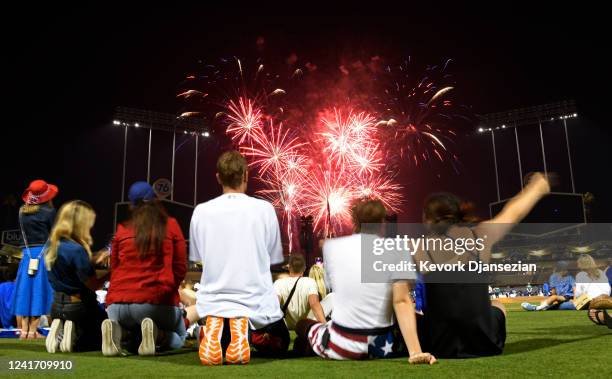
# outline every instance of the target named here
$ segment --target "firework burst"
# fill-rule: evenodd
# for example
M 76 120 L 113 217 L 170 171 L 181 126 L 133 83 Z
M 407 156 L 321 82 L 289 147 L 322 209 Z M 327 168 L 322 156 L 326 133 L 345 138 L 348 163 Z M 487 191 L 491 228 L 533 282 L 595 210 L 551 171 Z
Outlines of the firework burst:
M 427 67 L 424 78 L 414 75 L 411 69 L 410 62 L 406 61 L 399 65 L 388 65 L 380 76 L 383 83 L 388 83 L 381 96 L 377 98 L 383 109 L 382 116 L 383 120 L 378 124 L 386 135 L 386 140 L 398 147 L 400 158 L 406 158 L 416 166 L 420 166 L 423 162 L 435 160 L 443 162 L 447 159 L 454 159 L 454 155 L 449 150 L 447 145 L 454 139 L 456 133 L 447 127 L 449 122 L 454 116 L 454 103 L 449 97 L 454 88 L 450 75 L 446 72 L 450 59 L 442 66 Z
M 305 74 L 315 72 L 316 66 L 308 63 L 300 67 L 295 56 L 281 69 L 282 75 L 274 73 L 270 65 L 258 60 L 252 65 L 235 58 L 204 66 L 204 74 L 189 75 L 185 81 L 189 85 L 177 94 L 178 98 L 205 108 L 185 109 L 184 117 L 200 117 L 214 114 L 210 122 L 223 126 L 223 131 L 246 157 L 260 184 L 259 195 L 269 200 L 279 212 L 292 249 L 294 229 L 300 216 L 312 216 L 314 229 L 325 236 L 338 235 L 347 230 L 351 222 L 350 208 L 353 201 L 363 198 L 380 199 L 390 212 L 399 212 L 403 199 L 403 189 L 397 179 L 400 163 L 410 162 L 417 167 L 428 161 L 446 162 L 457 158 L 450 150 L 455 133 L 447 127 L 454 108 L 451 96 L 455 87 L 446 71 L 448 62 L 442 67 L 428 67 L 424 76 L 413 75 L 408 61 L 400 65 L 382 65 L 383 69 L 367 68 L 376 86 L 372 88 L 373 96 L 365 95 L 369 106 L 352 102 L 340 107 L 334 101 L 323 102 L 325 89 L 315 86 L 308 91 L 295 90 L 294 86 L 304 78 Z M 348 76 L 352 67 L 365 67 L 354 65 L 344 67 L 343 75 Z M 372 67 L 383 61 L 377 57 Z M 204 83 L 203 88 L 196 88 L 195 83 Z
M 325 170 L 320 167 L 305 179 L 303 212 L 313 216 L 313 225 L 315 229 L 322 230 L 325 236 L 329 236 L 342 231 L 345 226 L 349 224 L 351 219 L 350 206 L 355 197 L 354 189 L 350 180 L 341 172 L 335 169 L 329 170 Z
M 236 101 L 230 99 L 227 109 L 227 120 L 228 124 L 226 132 L 239 145 L 243 144 L 245 140 L 249 141 L 262 132 L 263 117 L 263 113 L 261 109 L 254 105 L 254 101 L 241 97 Z
M 271 168 L 277 176 L 291 167 L 295 168 L 299 161 L 298 149 L 305 144 L 296 137 L 292 138 L 288 136 L 289 130 L 283 130 L 283 124 L 279 123 L 278 127 L 275 127 L 271 119 L 268 127 L 265 132 L 261 129 L 251 135 L 254 143 L 250 146 L 241 146 L 241 151 L 251 158 L 251 164 L 257 167 L 260 175 L 264 177 Z

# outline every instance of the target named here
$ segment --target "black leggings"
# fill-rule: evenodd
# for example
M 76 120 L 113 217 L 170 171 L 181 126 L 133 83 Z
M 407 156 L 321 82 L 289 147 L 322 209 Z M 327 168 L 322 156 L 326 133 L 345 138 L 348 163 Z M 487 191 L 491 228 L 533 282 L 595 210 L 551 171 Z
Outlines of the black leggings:
M 64 321 L 73 321 L 75 329 L 72 333 L 76 333 L 75 343 L 73 348 L 75 352 L 82 351 L 96 351 L 101 349 L 101 344 L 102 340 L 101 333 L 101 324 L 107 317 L 106 312 L 98 305 L 97 301 L 93 300 L 77 303 L 65 302 L 66 298 L 60 294 L 56 293 L 55 300 L 52 306 L 51 315 L 53 319 L 57 318 Z

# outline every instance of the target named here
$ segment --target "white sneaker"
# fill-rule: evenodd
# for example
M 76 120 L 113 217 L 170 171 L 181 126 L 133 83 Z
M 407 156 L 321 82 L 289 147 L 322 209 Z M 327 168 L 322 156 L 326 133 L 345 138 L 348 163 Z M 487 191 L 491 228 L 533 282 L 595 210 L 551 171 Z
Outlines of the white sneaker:
M 186 331 L 187 338 L 192 339 L 196 339 L 198 334 L 198 323 L 196 322 L 197 323 L 193 323 Z
M 49 327 L 49 320 L 47 316 L 45 315 L 41 315 L 39 321 L 39 326 L 40 328 L 44 328 Z
M 155 354 L 156 340 L 158 332 L 157 328 L 155 324 L 151 318 L 144 318 L 141 323 L 142 340 L 138 350 L 138 354 L 142 356 L 154 356 Z
M 121 327 L 117 321 L 107 319 L 102 322 L 101 328 L 102 334 L 102 352 L 104 356 L 116 356 L 121 354 L 121 344 L 122 332 Z
M 64 322 L 63 337 L 60 343 L 60 350 L 63 352 L 72 352 L 76 337 L 76 333 L 75 326 L 73 321 L 68 320 Z
M 48 353 L 56 353 L 57 350 L 63 338 L 64 324 L 63 320 L 58 319 L 54 319 L 51 325 L 51 327 L 45 341 L 46 349 Z

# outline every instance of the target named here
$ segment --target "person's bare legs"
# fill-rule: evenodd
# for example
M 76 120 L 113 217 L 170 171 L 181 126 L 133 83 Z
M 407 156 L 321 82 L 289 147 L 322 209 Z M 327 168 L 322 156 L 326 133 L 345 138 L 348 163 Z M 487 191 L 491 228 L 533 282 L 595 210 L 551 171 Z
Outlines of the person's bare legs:
M 20 324 L 21 332 L 20 339 L 26 339 L 28 338 L 29 326 L 29 317 L 25 316 L 18 316 L 21 320 Z
M 499 308 L 501 310 L 505 317 L 507 316 L 507 311 L 505 307 L 500 301 L 494 300 L 490 302 L 493 307 Z
M 38 338 L 37 329 L 39 324 L 40 318 L 41 317 L 30 317 L 29 320 L 28 334 L 29 338 Z
M 544 302 L 547 306 L 551 306 L 552 305 L 556 302 L 564 302 L 566 301 L 565 297 L 556 295 L 553 295 L 544 300 Z

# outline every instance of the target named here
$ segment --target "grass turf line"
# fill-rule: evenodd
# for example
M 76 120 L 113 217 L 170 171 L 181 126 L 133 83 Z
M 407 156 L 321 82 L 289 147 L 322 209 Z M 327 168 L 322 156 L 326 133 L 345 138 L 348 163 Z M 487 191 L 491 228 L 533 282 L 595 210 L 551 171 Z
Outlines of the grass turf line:
M 413 366 L 408 364 L 406 359 L 359 361 L 327 361 L 316 357 L 295 359 L 274 360 L 253 358 L 248 366 L 204 367 L 200 365 L 196 351 L 187 349 L 155 357 L 133 357 L 105 358 L 98 352 L 65 354 L 59 353 L 53 355 L 45 352 L 44 341 L 21 341 L 14 339 L 0 339 L 0 361 L 5 367 L 0 368 L 0 376 L 7 377 L 75 376 L 80 378 L 139 377 L 177 377 L 181 376 L 232 377 L 375 377 L 379 378 L 394 377 L 493 377 L 499 378 L 532 376 L 565 377 L 610 377 L 612 372 L 612 331 L 603 326 L 596 326 L 588 320 L 585 311 L 558 311 L 528 312 L 520 310 L 519 304 L 510 304 L 507 325 L 508 335 L 504 354 L 500 356 L 465 360 L 442 360 L 434 366 Z M 51 360 L 71 359 L 74 364 L 73 372 L 10 372 L 5 368 L 8 359 L 29 360 Z

